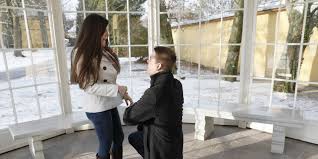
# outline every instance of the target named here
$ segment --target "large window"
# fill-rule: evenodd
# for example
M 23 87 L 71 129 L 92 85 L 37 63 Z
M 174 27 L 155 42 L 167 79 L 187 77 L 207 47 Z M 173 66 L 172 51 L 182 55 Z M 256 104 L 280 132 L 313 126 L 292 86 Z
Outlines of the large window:
M 251 101 L 252 105 L 262 106 L 279 107 L 294 109 L 301 109 L 310 114 L 304 116 L 305 118 L 314 117 L 317 111 L 318 83 L 318 72 L 317 68 L 318 54 L 318 43 L 317 20 L 318 1 L 293 1 L 289 0 L 285 1 L 275 0 L 277 1 L 261 0 L 258 5 L 258 11 L 256 27 L 256 35 L 253 70 L 253 81 L 250 89 Z
M 52 41 L 52 35 L 51 14 L 48 9 L 46 0 L 12 0 L 10 1 L 0 0 L 0 129 L 5 128 L 10 124 L 34 120 L 47 117 L 61 113 L 60 103 L 58 96 L 58 84 L 55 54 L 55 50 Z

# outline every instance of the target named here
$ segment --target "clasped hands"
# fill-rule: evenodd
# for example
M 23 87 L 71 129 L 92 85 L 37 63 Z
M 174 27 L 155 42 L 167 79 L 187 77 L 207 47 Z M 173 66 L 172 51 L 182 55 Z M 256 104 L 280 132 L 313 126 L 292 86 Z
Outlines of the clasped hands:
M 118 89 L 118 91 L 121 95 L 125 101 L 127 106 L 131 106 L 133 104 L 133 100 L 132 99 L 129 95 L 127 90 L 128 90 L 126 86 L 120 86 L 119 84 Z

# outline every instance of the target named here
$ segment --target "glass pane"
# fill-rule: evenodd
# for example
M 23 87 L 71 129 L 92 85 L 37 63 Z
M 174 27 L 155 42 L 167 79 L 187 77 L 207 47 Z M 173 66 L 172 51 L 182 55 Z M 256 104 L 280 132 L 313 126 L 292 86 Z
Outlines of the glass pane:
M 127 77 L 129 77 L 130 70 L 130 66 L 129 55 L 128 48 L 126 47 L 115 47 L 111 49 L 118 55 L 118 57 L 120 62 L 121 70 L 121 71 L 118 78 Z
M 137 77 L 148 76 L 147 71 L 147 67 L 148 51 L 148 47 L 132 47 L 131 50 L 132 56 L 131 61 L 132 59 L 132 76 Z
M 110 44 L 113 45 L 128 45 L 128 36 L 127 19 L 127 15 L 125 14 L 109 14 L 109 26 L 110 40 Z
M 295 87 L 296 83 L 292 82 L 278 81 L 274 81 L 274 87 L 272 99 L 272 106 L 275 107 L 292 108 L 293 108 L 294 102 L 294 97 Z
M 199 101 L 200 99 L 200 106 L 207 107 L 213 107 L 218 105 L 219 93 L 219 83 L 218 76 L 202 76 L 201 74 L 200 83 L 200 96 Z
M 13 52 L 6 52 L 6 58 L 8 63 L 8 67 L 9 75 L 12 85 L 13 88 L 18 87 L 34 85 L 33 79 L 32 68 L 31 56 L 31 52 L 29 51 L 15 51 L 15 53 Z
M 129 10 L 132 11 L 145 12 L 147 6 L 147 2 L 149 1 L 145 0 L 129 0 Z
M 312 3 L 308 3 L 308 10 L 309 10 L 313 13 L 314 10 L 316 10 L 316 15 L 314 16 L 310 16 L 312 17 L 307 16 L 307 22 L 305 23 L 309 24 L 313 24 L 316 23 L 317 25 L 317 19 L 313 18 L 317 16 L 318 5 L 318 1 L 313 1 Z M 311 34 L 309 42 L 312 43 L 316 43 L 317 46 L 318 44 L 318 34 L 317 29 L 318 27 L 313 25 L 308 25 L 310 26 L 309 28 L 310 30 L 313 29 L 313 32 L 309 33 Z
M 0 129 L 4 128 L 8 125 L 10 124 L 14 124 L 15 122 L 15 120 L 13 110 L 11 99 L 10 92 L 8 91 L 0 91 Z
M 268 11 L 266 10 L 274 9 L 278 9 L 281 1 L 279 0 L 258 0 L 258 9 L 257 7 L 258 13 L 256 23 L 256 42 L 259 43 L 273 43 L 275 42 L 276 20 L 279 16 L 278 17 L 279 14 L 282 15 L 281 12 L 272 11 Z
M 220 7 L 224 10 L 237 9 L 243 9 L 244 7 L 244 0 L 222 0 L 221 3 L 222 7 Z M 217 2 L 218 1 L 214 2 L 217 3 Z M 220 1 L 219 2 L 220 4 Z
M 108 0 L 108 10 L 111 11 L 127 11 L 127 0 Z
M 266 80 L 254 79 L 250 88 L 250 93 L 251 105 L 256 106 L 269 106 L 271 87 L 271 80 Z
M 277 47 L 276 54 L 276 68 L 275 77 L 281 79 L 297 80 L 297 71 L 298 67 L 299 55 L 300 46 L 298 45 L 288 45 L 286 46 L 275 46 Z
M 197 76 L 198 74 L 197 75 L 198 70 L 198 66 L 199 56 L 198 57 L 199 48 L 198 46 L 194 47 L 189 46 L 180 46 L 182 47 L 178 47 L 180 50 L 177 49 L 176 52 L 180 51 L 180 62 L 181 62 L 179 70 L 180 73 L 185 76 Z M 178 53 L 177 55 L 179 55 Z
M 207 13 L 203 12 L 201 23 L 201 43 L 208 46 L 212 44 L 218 43 L 220 42 L 221 32 L 220 18 L 221 16 L 220 12 L 216 11 L 211 11 Z
M 221 74 L 224 75 L 239 75 L 240 73 L 240 56 L 241 58 L 240 49 L 241 45 L 224 45 L 222 46 L 221 59 Z
M 280 16 L 279 23 L 279 31 L 277 39 L 279 43 L 300 43 L 301 41 L 302 32 L 303 26 L 304 13 L 304 9 L 305 5 L 302 3 L 286 3 L 286 8 L 288 8 L 287 10 L 283 11 L 282 12 Z
M 176 44 L 176 37 L 180 36 L 178 35 L 180 34 L 181 37 L 182 33 L 179 33 L 177 31 L 177 25 L 175 24 L 178 24 L 177 20 L 177 16 L 174 14 L 160 14 L 160 44 Z
M 317 85 L 301 83 L 299 84 L 298 85 L 298 92 L 295 106 L 300 109 L 303 110 L 304 110 L 304 118 L 308 120 L 318 120 L 317 116 L 318 112 L 318 108 L 317 104 L 318 100 L 318 85 Z
M 44 12 L 32 12 L 28 11 L 27 13 L 28 21 L 28 25 L 30 33 L 32 48 L 51 48 L 52 46 L 51 39 L 51 35 L 48 18 L 48 14 Z
M 145 19 L 144 14 L 130 14 L 130 36 L 131 44 L 148 44 L 148 32 L 147 23 L 147 19 Z
M 62 6 L 63 11 L 82 11 L 83 9 L 83 4 L 82 2 L 84 1 L 80 0 L 61 0 Z
M 84 105 L 82 104 L 84 104 L 81 98 L 81 97 L 85 95 L 84 91 L 80 89 L 78 85 L 70 85 L 70 92 L 71 96 L 72 110 L 75 111 L 83 111 Z
M 48 117 L 56 115 L 61 114 L 61 109 L 59 100 L 58 95 L 58 85 L 56 84 L 52 84 L 48 85 L 38 86 L 38 94 L 40 103 L 41 111 L 42 118 Z
M 243 19 L 243 11 L 239 10 L 240 11 L 235 11 L 223 12 L 222 33 L 222 42 L 225 43 L 236 44 L 240 44 L 241 42 L 242 37 Z M 234 18 L 230 18 L 230 17 L 232 17 Z M 233 16 L 234 13 L 234 17 Z
M 179 21 L 180 28 L 181 29 L 175 30 L 175 28 L 177 29 L 177 26 L 171 26 L 173 27 L 172 32 L 174 39 L 175 43 L 182 44 L 190 44 L 199 45 L 200 43 L 200 34 L 199 19 L 200 21 L 199 13 L 195 12 L 184 12 L 179 16 L 181 16 L 180 23 Z
M 211 77 L 218 76 L 219 70 L 219 56 L 220 46 L 214 45 L 216 46 L 209 46 L 205 45 L 207 46 L 201 46 L 201 53 L 200 57 L 201 67 L 200 75 L 202 76 L 206 76 Z
M 35 88 L 33 87 L 29 87 L 27 88 L 17 89 L 13 90 L 13 94 L 16 110 L 17 112 L 18 122 L 24 122 L 28 121 L 35 120 L 39 119 L 39 113 L 37 104 Z
M 0 14 L 0 22 L 2 25 L 1 33 L 3 42 L 4 48 L 26 48 L 28 47 L 28 43 L 26 34 L 25 23 L 23 16 L 23 11 L 15 9 L 5 9 L 5 11 L 1 11 Z
M 28 8 L 42 9 L 45 10 L 47 9 L 47 0 L 27 0 L 23 1 L 25 2 L 25 7 Z
M 239 80 L 233 81 L 235 82 L 230 82 L 225 80 L 221 80 L 220 83 L 220 105 L 230 103 L 237 104 L 239 101 L 240 86 L 240 82 Z
M 63 16 L 64 27 L 65 35 L 65 45 L 68 47 L 72 47 L 75 45 L 76 39 L 79 33 L 80 29 L 81 26 L 84 20 L 84 15 L 81 13 L 64 13 Z
M 85 10 L 90 11 L 106 11 L 106 9 L 105 0 L 85 0 Z
M 256 45 L 255 48 L 254 56 L 253 75 L 254 77 L 271 78 L 272 76 L 274 58 L 274 54 L 275 46 L 273 45 Z
M 18 7 L 22 7 L 22 1 L 21 0 L 17 0 L 13 1 L 12 0 L 8 1 L 9 0 L 3 0 L 5 1 L 0 1 L 1 6 L 7 6 Z
M 307 45 L 309 46 L 304 45 L 305 50 L 303 53 L 303 59 L 300 68 L 300 73 L 298 79 L 298 80 L 302 81 L 311 82 L 318 82 L 318 45 Z
M 37 81 L 38 84 L 52 82 L 57 82 L 57 77 L 56 64 L 55 55 L 53 50 L 39 50 L 35 52 L 33 52 L 34 65 L 35 73 Z
M 0 52 L 0 90 L 8 89 L 9 88 L 8 83 L 7 73 L 6 70 L 4 58 L 3 59 L 4 52 Z

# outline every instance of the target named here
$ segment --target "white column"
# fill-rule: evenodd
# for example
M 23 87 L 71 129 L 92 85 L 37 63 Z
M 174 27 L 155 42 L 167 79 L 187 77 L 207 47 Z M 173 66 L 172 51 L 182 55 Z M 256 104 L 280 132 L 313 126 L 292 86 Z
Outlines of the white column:
M 53 36 L 55 37 L 53 42 L 52 42 L 56 52 L 57 67 L 59 84 L 59 97 L 61 108 L 63 114 L 70 113 L 72 112 L 72 108 L 70 98 L 69 78 L 68 74 L 67 63 L 67 58 L 65 50 L 64 37 L 64 31 L 62 13 L 63 12 L 61 6 L 60 0 L 48 0 L 49 4 L 48 2 L 49 9 L 52 13 L 51 16 L 53 24 L 53 30 L 51 31 Z
M 148 9 L 149 9 L 147 14 L 148 18 L 148 51 L 149 55 L 153 52 L 153 48 L 159 44 L 160 36 L 159 38 L 160 28 L 160 1 L 158 1 L 148 0 Z
M 33 158 L 34 159 L 45 159 L 43 151 L 43 147 L 42 140 L 41 141 L 40 136 L 33 136 L 35 137 L 30 137 L 28 143 L 29 141 L 29 147 L 31 154 Z
M 277 153 L 282 154 L 284 152 L 285 138 L 286 132 L 285 127 L 280 126 L 276 125 L 274 125 L 273 128 L 272 138 L 271 151 L 273 153 Z
M 257 1 L 244 0 L 244 5 L 243 27 L 243 30 L 242 39 L 240 51 L 241 55 L 240 70 L 240 92 L 239 103 L 243 105 L 248 105 L 249 103 L 249 89 L 252 81 L 253 71 L 252 72 L 253 62 L 254 48 L 255 42 L 256 29 L 257 7 Z M 239 121 L 239 127 L 244 128 L 246 127 L 247 123 L 243 121 Z

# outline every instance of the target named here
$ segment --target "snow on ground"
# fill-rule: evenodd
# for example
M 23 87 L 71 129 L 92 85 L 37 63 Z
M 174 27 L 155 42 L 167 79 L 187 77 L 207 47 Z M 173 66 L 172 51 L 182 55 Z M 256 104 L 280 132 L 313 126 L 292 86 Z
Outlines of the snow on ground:
M 225 104 L 230 103 L 238 103 L 239 98 L 240 82 L 219 81 L 217 74 L 207 69 L 201 68 L 203 76 L 198 81 L 196 67 L 181 62 L 181 68 L 180 75 L 186 78 L 181 81 L 183 85 L 185 102 L 184 106 L 188 107 L 203 106 L 217 106 L 220 97 L 220 107 Z M 122 85 L 128 85 L 129 92 L 135 101 L 139 99 L 143 93 L 149 86 L 150 79 L 146 73 L 146 64 L 136 63 L 137 58 L 130 58 L 132 71 L 130 72 L 130 63 L 128 58 L 120 58 L 122 70 L 118 78 L 118 83 Z M 14 101 L 18 119 L 18 122 L 28 121 L 40 118 L 37 103 L 35 90 L 34 86 L 13 90 Z M 61 112 L 58 97 L 58 87 L 57 83 L 46 85 L 42 85 L 37 87 L 39 94 L 39 101 L 42 117 L 52 116 Z M 33 84 L 33 78 L 27 71 L 30 65 L 28 54 L 26 58 L 15 57 L 9 53 L 6 57 L 9 63 L 10 77 L 12 77 L 12 83 L 13 87 L 22 86 Z M 5 69 L 2 56 L 0 56 L 0 90 L 5 90 L 0 92 L 0 128 L 4 127 L 8 124 L 15 123 L 13 110 L 11 103 L 10 93 L 7 89 L 7 85 Z M 42 68 L 35 67 L 37 74 L 37 83 L 56 82 L 56 74 L 54 62 L 54 54 L 50 54 L 47 50 L 43 52 L 38 52 L 33 54 L 35 58 L 34 63 Z M 298 97 L 295 105 L 307 111 L 304 114 L 306 118 L 311 119 L 317 118 L 318 110 L 318 88 L 313 87 L 310 91 L 306 91 L 298 92 Z M 258 81 L 254 80 L 251 89 L 251 104 L 257 106 L 264 106 L 268 105 L 270 95 L 271 85 L 270 81 Z M 272 101 L 274 107 L 280 107 L 293 108 L 294 94 L 274 92 Z M 80 98 L 83 92 L 79 89 L 77 85 L 70 85 L 73 109 L 75 112 L 83 109 Z M 70 51 L 70 47 L 67 51 L 69 58 Z M 128 77 L 131 73 L 131 78 Z

